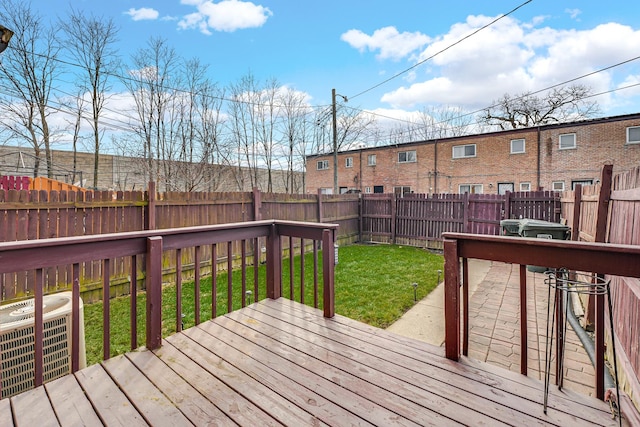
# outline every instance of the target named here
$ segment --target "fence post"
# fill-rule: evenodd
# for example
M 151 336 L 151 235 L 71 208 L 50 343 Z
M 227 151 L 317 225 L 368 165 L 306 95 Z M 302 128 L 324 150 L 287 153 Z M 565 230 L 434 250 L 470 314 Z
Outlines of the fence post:
M 391 206 L 391 225 L 390 223 L 391 231 L 390 229 L 391 235 L 391 242 L 392 244 L 396 244 L 396 230 L 397 202 L 395 193 L 392 193 L 391 196 L 390 200 Z
M 322 194 L 322 190 L 318 187 L 317 194 L 317 207 L 318 223 L 322 223 L 324 219 L 323 216 L 323 211 Z
M 151 181 L 148 184 L 148 188 L 147 192 L 148 198 L 147 203 L 146 228 L 148 230 L 155 230 L 157 225 L 156 224 L 156 186 L 155 182 Z
M 504 203 L 503 214 L 501 219 L 510 219 L 511 217 L 511 210 L 512 192 L 508 191 L 506 191 L 504 197 Z
M 611 195 L 612 179 L 612 171 L 613 165 L 604 165 L 601 174 L 601 185 L 598 203 L 595 242 L 600 243 L 604 243 L 606 240 L 606 230 L 608 219 L 608 209 Z
M 159 236 L 147 237 L 146 267 L 145 280 L 147 297 L 146 302 L 146 347 L 150 350 L 156 349 L 161 346 L 162 334 L 162 260 L 163 244 L 162 237 Z
M 465 192 L 462 196 L 462 206 L 463 228 L 463 232 L 468 233 L 472 232 L 471 231 L 471 225 L 469 219 L 469 193 Z
M 582 199 L 582 184 L 576 184 L 574 191 L 574 208 L 572 222 L 572 228 L 571 232 L 572 234 L 571 239 L 574 241 L 579 241 L 580 229 L 581 207 Z
M 262 207 L 261 194 L 260 190 L 256 187 L 254 187 L 253 190 L 253 215 L 254 221 L 258 221 L 262 219 L 262 215 L 261 210 Z

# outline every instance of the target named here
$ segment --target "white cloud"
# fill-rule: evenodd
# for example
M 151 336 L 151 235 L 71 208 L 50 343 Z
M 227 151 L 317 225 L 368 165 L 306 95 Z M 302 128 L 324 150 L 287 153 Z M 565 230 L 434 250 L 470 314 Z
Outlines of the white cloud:
M 377 30 L 370 36 L 359 30 L 352 29 L 341 35 L 341 39 L 361 52 L 366 50 L 373 51 L 379 50 L 381 52 L 376 56 L 380 59 L 389 59 L 398 60 L 409 55 L 409 54 L 425 45 L 430 41 L 429 37 L 418 32 L 412 33 L 407 32 L 399 33 L 397 29 L 391 25 Z
M 272 14 L 269 8 L 249 2 L 237 0 L 223 0 L 216 3 L 212 0 L 182 0 L 181 3 L 185 5 L 195 6 L 198 11 L 187 15 L 177 23 L 180 29 L 198 29 L 205 34 L 211 34 L 212 30 L 217 31 L 232 32 L 241 29 L 261 27 Z
M 496 18 L 481 16 L 469 16 L 465 22 L 453 25 L 446 34 L 440 35 L 419 54 L 416 61 L 427 60 L 429 68 L 423 67 L 411 70 L 416 74 L 413 81 L 405 81 L 404 85 L 383 95 L 381 101 L 398 108 L 412 108 L 423 105 L 453 105 L 471 109 L 484 107 L 506 93 L 513 95 L 529 91 L 537 91 L 630 59 L 638 56 L 637 47 L 640 43 L 640 31 L 618 23 L 609 23 L 585 30 L 559 30 L 547 27 L 537 27 L 542 21 L 536 20 L 524 23 L 508 17 L 503 19 L 454 46 L 447 48 Z M 604 92 L 616 88 L 618 82 L 625 80 L 626 76 L 639 73 L 637 64 L 633 63 L 625 67 L 616 67 L 605 72 L 600 72 L 576 82 L 591 86 L 594 93 Z M 608 97 L 597 99 L 605 103 L 610 102 Z
M 567 8 L 565 11 L 571 18 L 572 19 L 577 19 L 578 17 L 582 12 L 580 9 L 572 9 Z
M 141 9 L 130 8 L 125 14 L 129 15 L 134 21 L 147 20 L 155 20 L 159 18 L 159 13 L 157 10 L 150 8 L 139 8 Z

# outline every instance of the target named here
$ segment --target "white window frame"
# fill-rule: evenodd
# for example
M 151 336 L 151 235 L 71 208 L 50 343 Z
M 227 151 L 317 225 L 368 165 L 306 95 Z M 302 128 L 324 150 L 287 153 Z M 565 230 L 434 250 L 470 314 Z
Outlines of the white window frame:
M 320 188 L 320 193 L 323 194 L 333 194 L 333 188 Z
M 327 160 L 319 160 L 321 161 L 317 161 L 317 165 L 316 166 L 317 170 L 328 170 L 329 168 L 329 161 Z
M 577 146 L 576 138 L 576 134 L 574 133 L 570 133 L 566 134 L 563 134 L 559 135 L 559 150 L 564 150 L 575 149 Z M 573 143 L 571 146 L 566 146 L 568 145 L 563 146 L 563 137 L 568 137 L 572 135 Z
M 521 182 L 520 185 L 520 191 L 523 192 L 527 191 L 531 191 L 531 183 L 529 182 Z
M 400 197 L 402 197 L 407 193 L 411 193 L 411 187 L 409 186 L 397 186 L 393 187 L 394 194 L 395 194 Z
M 522 139 L 514 139 L 510 141 L 510 154 L 521 154 L 526 153 L 526 142 L 524 138 L 520 138 Z M 521 142 L 522 144 L 522 148 L 523 149 L 519 150 L 514 149 L 514 143 L 517 144 Z
M 346 157 L 345 160 L 345 167 L 348 168 L 352 168 L 353 166 L 353 157 Z
M 640 126 L 632 126 L 626 128 L 626 144 L 640 144 Z M 632 140 L 632 129 L 634 131 L 633 133 L 638 135 L 634 135 L 635 139 Z
M 366 186 L 368 187 L 365 187 L 365 193 L 369 194 L 372 193 L 372 188 L 370 186 Z
M 553 181 L 552 184 L 552 190 L 555 191 L 565 191 L 565 185 L 564 181 Z
M 460 184 L 458 190 L 459 194 L 463 194 L 467 192 L 470 194 L 483 194 L 483 184 Z M 468 187 L 468 191 L 464 191 L 463 192 L 463 187 Z
M 404 151 L 398 152 L 398 163 L 413 163 L 417 161 L 417 157 L 416 150 L 407 150 L 409 151 Z
M 464 144 L 466 145 L 462 145 L 454 146 L 452 148 L 452 158 L 454 159 L 467 158 L 472 158 L 477 156 L 477 149 L 476 144 Z M 468 147 L 473 147 L 473 155 L 467 155 L 466 152 L 466 148 Z M 456 151 L 458 151 L 458 154 L 456 154 Z M 462 151 L 462 153 L 459 152 Z
M 367 165 L 370 166 L 376 166 L 376 154 L 369 154 L 367 158 Z

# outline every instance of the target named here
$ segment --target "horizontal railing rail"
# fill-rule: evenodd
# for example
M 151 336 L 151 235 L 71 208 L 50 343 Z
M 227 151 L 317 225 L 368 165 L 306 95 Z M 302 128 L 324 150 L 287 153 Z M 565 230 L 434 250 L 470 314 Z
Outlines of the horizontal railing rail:
M 461 353 L 467 356 L 469 336 L 469 304 L 468 259 L 478 259 L 496 261 L 520 265 L 520 339 L 521 355 L 520 366 L 522 374 L 527 375 L 527 284 L 526 265 L 541 265 L 551 268 L 566 268 L 573 271 L 589 272 L 599 275 L 608 275 L 628 277 L 640 277 L 640 246 L 622 245 L 529 238 L 491 236 L 456 233 L 444 233 L 445 280 L 445 349 L 446 357 L 453 360 L 459 360 Z M 605 324 L 604 294 L 596 295 L 595 342 L 596 397 L 604 399 L 605 346 L 604 342 Z
M 97 261 L 101 263 L 103 282 L 103 359 L 110 358 L 110 278 L 112 260 L 131 256 L 130 295 L 131 349 L 137 348 L 137 316 L 138 282 L 143 283 L 146 294 L 146 347 L 151 350 L 160 347 L 162 340 L 162 316 L 163 256 L 169 251 L 175 251 L 176 319 L 175 331 L 182 329 L 182 250 L 194 250 L 195 325 L 201 322 L 200 310 L 201 247 L 211 247 L 212 317 L 216 317 L 217 278 L 219 259 L 226 260 L 227 281 L 227 312 L 232 311 L 233 269 L 241 269 L 241 306 L 246 304 L 248 265 L 253 265 L 253 299 L 258 301 L 258 270 L 264 255 L 266 267 L 266 298 L 278 299 L 283 293 L 283 239 L 288 239 L 289 271 L 289 297 L 299 294 L 303 303 L 305 285 L 304 264 L 305 252 L 313 252 L 313 302 L 315 307 L 319 306 L 319 264 L 318 247 L 322 245 L 322 308 L 326 317 L 334 316 L 334 246 L 337 228 L 335 224 L 267 220 L 251 222 L 145 231 L 0 243 L 0 297 L 6 280 L 16 280 L 14 273 L 33 274 L 36 282 L 34 300 L 34 386 L 43 384 L 44 294 L 47 267 L 71 265 L 72 291 L 71 372 L 80 369 L 80 263 Z M 300 248 L 300 292 L 294 292 L 294 259 L 296 246 Z M 233 245 L 240 246 L 240 251 L 232 250 Z M 240 252 L 239 260 L 232 255 Z M 144 264 L 137 262 L 144 259 Z

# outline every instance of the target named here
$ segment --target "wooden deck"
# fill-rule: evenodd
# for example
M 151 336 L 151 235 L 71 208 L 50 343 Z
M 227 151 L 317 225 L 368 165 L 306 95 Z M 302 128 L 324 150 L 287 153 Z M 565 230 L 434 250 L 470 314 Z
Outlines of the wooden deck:
M 552 388 L 547 416 L 542 412 L 543 384 L 535 379 L 462 357 L 459 363 L 446 359 L 442 348 L 409 339 L 339 316 L 326 320 L 318 310 L 281 298 L 277 300 L 266 300 L 169 337 L 158 350 L 133 352 L 90 367 L 10 399 L 0 400 L 0 425 L 36 426 L 63 425 L 170 425 L 241 425 L 252 426 L 283 425 L 299 426 L 314 425 L 514 425 L 617 425 L 605 403 L 594 398 Z

